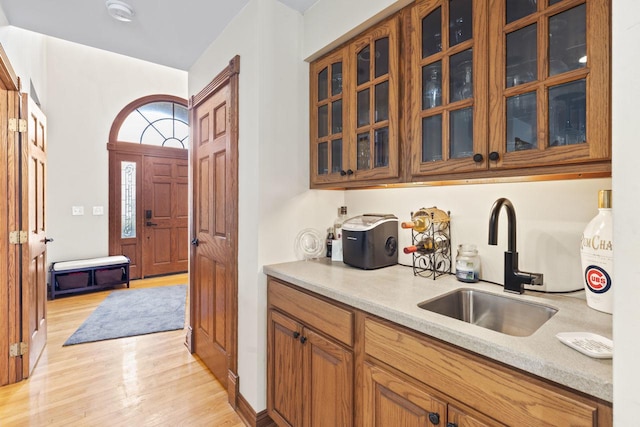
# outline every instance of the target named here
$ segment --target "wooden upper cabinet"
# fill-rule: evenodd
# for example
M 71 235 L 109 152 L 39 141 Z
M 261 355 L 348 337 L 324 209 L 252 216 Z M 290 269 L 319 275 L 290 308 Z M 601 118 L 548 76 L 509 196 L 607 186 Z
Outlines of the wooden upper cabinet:
M 492 0 L 490 19 L 490 48 L 489 62 L 492 69 L 490 76 L 490 152 L 498 161 L 491 161 L 491 167 L 516 168 L 545 165 L 563 165 L 611 158 L 610 133 L 611 98 L 610 91 L 610 0 L 558 0 L 534 1 Z
M 310 68 L 310 113 L 311 153 L 310 157 L 311 185 L 338 184 L 343 186 L 370 180 L 395 179 L 399 178 L 399 63 L 400 59 L 399 44 L 399 16 L 394 16 L 362 34 L 345 46 L 313 63 Z
M 311 185 L 318 187 L 351 187 L 389 183 L 451 179 L 513 177 L 529 175 L 603 176 L 611 172 L 611 0 L 419 0 L 311 65 Z
M 359 37 L 349 45 L 350 74 L 352 85 L 348 86 L 351 107 L 349 120 L 353 127 L 351 132 L 353 139 L 349 149 L 351 162 L 350 167 L 356 180 L 362 180 L 399 177 L 399 145 L 398 141 L 399 125 L 399 16 L 396 17 L 381 24 Z
M 408 119 L 407 130 L 411 148 L 411 174 L 415 176 L 459 172 L 470 172 L 486 167 L 487 133 L 487 99 L 488 95 L 487 44 L 487 2 L 483 0 L 423 0 L 416 3 L 411 12 L 410 36 L 411 52 L 407 103 Z
M 310 130 L 311 136 L 310 167 L 312 184 L 322 184 L 340 182 L 344 180 L 348 166 L 347 151 L 348 133 L 345 128 L 347 124 L 345 117 L 346 109 L 343 82 L 343 74 L 345 70 L 345 58 L 347 49 L 343 48 L 312 64 L 310 69 L 311 113 Z

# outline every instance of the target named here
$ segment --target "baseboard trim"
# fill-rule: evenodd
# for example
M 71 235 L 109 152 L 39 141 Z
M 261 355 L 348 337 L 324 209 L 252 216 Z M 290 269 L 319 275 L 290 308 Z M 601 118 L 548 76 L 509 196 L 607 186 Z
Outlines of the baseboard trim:
M 193 343 L 192 339 L 193 335 L 193 331 L 191 326 L 188 326 L 186 332 L 185 337 L 185 341 L 184 343 L 190 353 L 192 354 L 194 353 L 194 349 L 192 343 Z
M 227 376 L 227 386 L 228 402 L 234 410 L 237 410 L 238 402 L 239 389 L 239 385 L 238 376 L 234 374 L 230 369 Z
M 250 427 L 276 427 L 276 425 L 273 421 L 268 415 L 266 409 L 257 413 L 255 411 L 242 395 L 239 392 L 237 402 L 238 403 L 236 411 L 244 422 Z

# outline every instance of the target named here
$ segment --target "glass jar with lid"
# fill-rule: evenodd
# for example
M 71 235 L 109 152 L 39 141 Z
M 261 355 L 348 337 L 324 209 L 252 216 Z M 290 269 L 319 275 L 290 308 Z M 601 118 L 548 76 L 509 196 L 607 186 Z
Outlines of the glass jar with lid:
M 479 282 L 480 262 L 480 257 L 479 257 L 476 245 L 470 244 L 460 244 L 458 247 L 456 259 L 456 278 L 460 281 L 470 283 Z

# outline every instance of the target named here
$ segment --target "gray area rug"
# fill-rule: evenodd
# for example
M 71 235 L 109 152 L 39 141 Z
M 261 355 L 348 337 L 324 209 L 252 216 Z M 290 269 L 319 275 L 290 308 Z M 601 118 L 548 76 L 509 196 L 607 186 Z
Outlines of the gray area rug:
M 67 346 L 81 343 L 90 342 L 182 329 L 185 323 L 185 306 L 187 285 L 177 285 L 173 286 L 164 286 L 152 288 L 130 289 L 114 291 L 105 299 L 62 346 Z

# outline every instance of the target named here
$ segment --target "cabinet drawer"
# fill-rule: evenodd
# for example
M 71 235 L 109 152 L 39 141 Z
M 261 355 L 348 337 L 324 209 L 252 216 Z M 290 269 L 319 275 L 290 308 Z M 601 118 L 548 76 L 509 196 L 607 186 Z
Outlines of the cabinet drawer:
M 403 329 L 383 323 L 368 317 L 365 321 L 365 353 L 381 361 L 503 423 L 510 425 L 531 425 L 532 420 L 538 425 L 593 426 L 597 417 L 598 405 L 579 398 L 539 380 L 483 359 L 477 356 L 422 336 L 407 332 Z
M 351 347 L 353 343 L 353 312 L 339 307 L 320 299 L 294 289 L 272 278 L 268 278 L 268 298 L 269 304 L 293 316 L 306 325 L 334 338 Z

